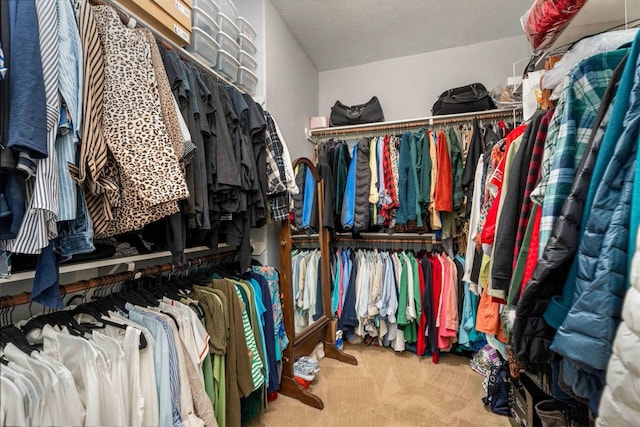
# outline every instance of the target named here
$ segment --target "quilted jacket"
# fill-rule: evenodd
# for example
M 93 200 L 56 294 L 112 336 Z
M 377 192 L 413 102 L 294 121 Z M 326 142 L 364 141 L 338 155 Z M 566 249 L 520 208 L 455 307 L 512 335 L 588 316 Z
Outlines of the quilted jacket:
M 578 270 L 572 307 L 555 337 L 551 349 L 564 356 L 564 380 L 580 397 L 591 398 L 603 388 L 602 378 L 611 353 L 612 342 L 618 325 L 627 283 L 627 259 L 631 205 L 636 163 L 636 156 L 640 126 L 640 69 L 637 59 L 630 63 L 636 66 L 631 68 L 634 83 L 631 89 L 622 132 L 615 145 L 613 155 L 608 161 L 604 175 L 598 186 L 591 211 L 578 253 Z M 633 49 L 637 52 L 640 38 L 636 38 Z
M 622 311 L 622 322 L 619 327 L 613 345 L 613 352 L 608 364 L 606 378 L 606 386 L 603 392 L 598 412 L 597 427 L 611 427 L 636 425 L 640 417 L 640 369 L 640 317 L 638 307 L 640 307 L 640 233 L 637 233 L 635 241 L 635 250 L 631 267 L 630 276 L 631 287 L 627 292 Z
M 557 295 L 561 292 L 576 252 L 579 239 L 580 226 L 594 165 L 610 114 L 610 105 L 616 91 L 616 83 L 620 77 L 623 67 L 619 66 L 614 73 L 601 102 L 601 106 L 594 124 L 597 130 L 591 136 L 580 163 L 569 195 L 564 204 L 560 215 L 554 226 L 552 235 L 545 248 L 542 257 L 538 262 L 531 279 L 522 293 L 516 309 L 516 318 L 511 338 L 516 357 L 523 363 L 548 363 L 554 357 L 548 349 L 557 327 L 551 327 L 543 316 L 552 296 Z M 571 294 L 569 300 L 570 305 L 573 294 Z
M 354 218 L 353 228 L 358 231 L 367 230 L 370 222 L 370 205 L 368 200 L 371 176 L 371 170 L 369 167 L 370 148 L 368 140 L 364 139 L 359 142 L 358 147 L 356 170 L 355 199 Z

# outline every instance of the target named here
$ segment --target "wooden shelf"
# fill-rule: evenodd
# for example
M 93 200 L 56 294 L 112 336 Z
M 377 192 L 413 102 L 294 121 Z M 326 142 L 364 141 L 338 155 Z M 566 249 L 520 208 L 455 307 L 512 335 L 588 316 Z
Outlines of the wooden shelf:
M 314 138 L 355 134 L 364 134 L 385 132 L 395 130 L 399 130 L 429 126 L 466 122 L 475 118 L 482 119 L 492 119 L 509 118 L 521 114 L 521 110 L 500 109 L 489 110 L 476 112 L 446 115 L 432 116 L 401 120 L 346 126 L 342 126 L 314 129 L 304 129 L 308 140 L 313 142 Z
M 127 269 L 131 271 L 137 268 L 136 263 L 159 260 L 159 259 L 171 257 L 171 252 L 166 251 L 148 254 L 144 254 L 125 257 L 117 257 L 81 263 L 65 264 L 61 266 L 59 272 L 62 274 L 120 265 L 127 265 Z M 209 253 L 224 252 L 232 250 L 236 248 L 225 244 L 220 246 L 216 249 L 211 249 L 206 246 L 201 246 L 185 249 L 185 254 Z M 10 278 L 6 279 L 0 279 L 0 286 L 4 284 L 35 278 L 35 270 L 29 270 L 12 274 Z

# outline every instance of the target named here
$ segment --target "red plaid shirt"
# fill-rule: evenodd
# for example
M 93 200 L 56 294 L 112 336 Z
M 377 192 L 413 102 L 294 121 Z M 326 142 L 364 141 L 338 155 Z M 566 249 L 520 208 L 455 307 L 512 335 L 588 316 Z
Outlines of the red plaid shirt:
M 389 218 L 389 212 L 394 209 L 397 209 L 399 205 L 396 188 L 393 176 L 391 160 L 390 154 L 390 150 L 395 148 L 391 146 L 391 137 L 387 135 L 384 139 L 383 156 L 383 169 L 385 188 L 387 194 L 391 200 L 391 203 L 385 204 L 382 207 L 380 214 L 387 219 Z
M 530 162 L 525 189 L 523 203 L 521 208 L 514 252 L 513 267 L 514 269 L 520 249 L 529 220 L 532 207 L 532 203 L 530 195 L 540 178 L 540 171 L 547 132 L 554 110 L 550 110 L 545 114 L 541 120 L 534 145 Z

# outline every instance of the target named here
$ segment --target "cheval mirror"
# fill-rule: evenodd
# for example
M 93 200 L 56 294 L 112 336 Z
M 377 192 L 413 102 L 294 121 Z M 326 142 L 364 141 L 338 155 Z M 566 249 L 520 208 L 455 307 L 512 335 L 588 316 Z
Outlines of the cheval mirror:
M 280 237 L 281 281 L 281 291 L 283 295 L 283 312 L 285 328 L 290 343 L 283 353 L 283 370 L 280 391 L 284 395 L 295 398 L 306 404 L 320 409 L 324 407 L 322 399 L 304 388 L 295 378 L 293 364 L 299 357 L 309 355 L 321 341 L 324 345 L 325 356 L 347 363 L 357 365 L 356 359 L 335 347 L 331 324 L 331 297 L 329 232 L 322 224 L 324 204 L 324 192 L 323 183 L 312 161 L 306 158 L 298 158 L 293 163 L 300 194 L 293 196 L 294 218 L 282 221 Z M 304 277 L 312 278 L 308 286 L 303 280 L 298 263 L 294 275 L 292 259 L 297 256 L 304 256 L 309 265 L 305 265 L 305 270 L 315 269 Z M 317 276 L 315 271 L 317 265 Z

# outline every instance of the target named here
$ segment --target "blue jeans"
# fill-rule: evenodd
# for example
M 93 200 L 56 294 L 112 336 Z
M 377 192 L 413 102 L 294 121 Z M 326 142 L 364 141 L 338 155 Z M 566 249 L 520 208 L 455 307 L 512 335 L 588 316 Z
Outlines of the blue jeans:
M 77 210 L 75 220 L 58 222 L 58 237 L 55 241 L 55 251 L 61 255 L 63 262 L 69 260 L 73 255 L 77 254 L 93 252 L 95 248 L 93 244 L 93 232 L 92 221 L 89 215 L 83 192 L 76 187 L 77 195 Z

